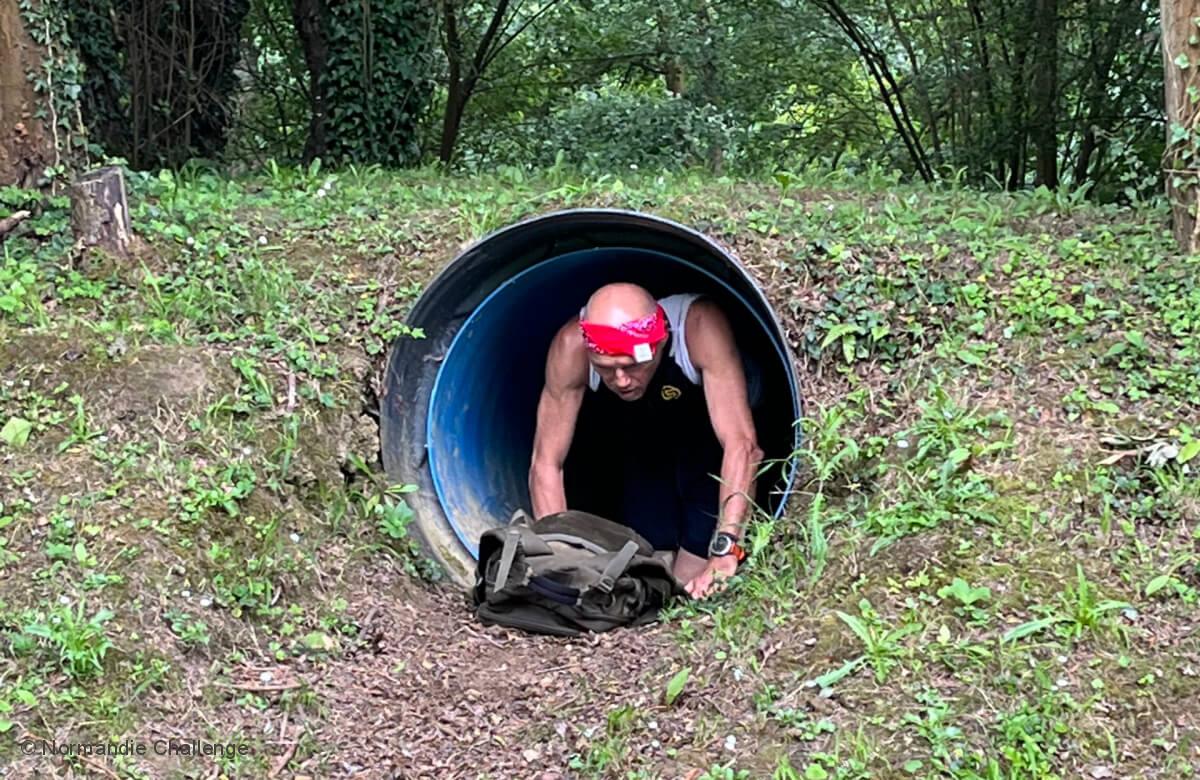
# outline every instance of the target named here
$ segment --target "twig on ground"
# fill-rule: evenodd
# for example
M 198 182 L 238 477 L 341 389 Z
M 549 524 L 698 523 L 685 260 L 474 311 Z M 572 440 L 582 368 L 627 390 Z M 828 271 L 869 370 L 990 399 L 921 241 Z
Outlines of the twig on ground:
M 285 412 L 289 414 L 292 413 L 296 405 L 296 376 L 294 372 L 289 370 L 287 376 L 287 392 Z
M 269 773 L 267 778 L 274 778 L 278 776 L 280 772 L 284 769 L 293 757 L 297 748 L 298 743 L 292 740 L 288 745 L 284 752 Z
M 22 222 L 31 216 L 31 212 L 24 210 L 20 210 L 0 220 L 0 242 Z
M 92 768 L 115 780 L 120 780 L 121 777 L 107 767 L 82 754 L 76 754 L 76 757 Z
M 218 686 L 251 692 L 272 692 L 289 690 L 302 687 L 303 683 L 299 681 L 275 684 L 265 684 L 251 683 L 220 685 Z
M 274 778 L 278 776 L 288 764 L 294 755 L 298 744 L 298 740 L 291 740 L 284 751 L 268 773 L 268 778 Z M 289 718 L 287 712 L 285 712 L 282 719 L 279 737 L 279 741 L 282 745 L 287 738 L 288 722 Z

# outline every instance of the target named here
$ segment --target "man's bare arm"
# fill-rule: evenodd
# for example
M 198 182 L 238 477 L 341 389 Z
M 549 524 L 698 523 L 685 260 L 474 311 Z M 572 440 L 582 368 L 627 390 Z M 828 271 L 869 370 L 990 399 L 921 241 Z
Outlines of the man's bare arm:
M 544 386 L 539 401 L 529 477 L 529 489 L 535 519 L 567 509 L 563 475 L 563 465 L 570 448 L 588 377 L 588 362 L 575 319 L 558 331 L 548 353 Z
M 755 473 L 764 454 L 758 444 L 748 399 L 744 370 L 728 320 L 715 303 L 702 299 L 692 304 L 688 312 L 687 327 L 688 348 L 695 366 L 700 370 L 711 423 L 723 450 L 720 478 L 718 528 L 739 535 L 750 507 L 750 497 L 754 494 Z

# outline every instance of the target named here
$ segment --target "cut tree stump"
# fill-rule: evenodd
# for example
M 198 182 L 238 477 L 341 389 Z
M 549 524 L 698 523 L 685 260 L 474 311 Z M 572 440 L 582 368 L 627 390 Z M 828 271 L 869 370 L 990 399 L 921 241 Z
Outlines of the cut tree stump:
M 114 165 L 83 174 L 70 188 L 72 207 L 72 226 L 78 247 L 82 249 L 98 246 L 115 256 L 124 258 L 130 255 L 131 234 L 125 185 L 122 170 Z

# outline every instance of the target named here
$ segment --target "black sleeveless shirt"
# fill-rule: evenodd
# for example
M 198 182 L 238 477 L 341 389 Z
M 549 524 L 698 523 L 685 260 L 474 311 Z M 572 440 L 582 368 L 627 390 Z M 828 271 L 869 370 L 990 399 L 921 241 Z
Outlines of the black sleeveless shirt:
M 586 391 L 579 413 L 571 449 L 564 467 L 564 477 L 569 505 L 619 520 L 620 486 L 626 481 L 630 468 L 637 469 L 640 475 L 653 470 L 662 480 L 675 479 L 680 469 L 710 473 L 720 472 L 721 449 L 712 427 L 702 384 L 693 384 L 669 354 L 675 334 L 671 332 L 661 346 L 662 358 L 642 396 L 632 401 L 624 400 L 602 383 L 595 391 Z

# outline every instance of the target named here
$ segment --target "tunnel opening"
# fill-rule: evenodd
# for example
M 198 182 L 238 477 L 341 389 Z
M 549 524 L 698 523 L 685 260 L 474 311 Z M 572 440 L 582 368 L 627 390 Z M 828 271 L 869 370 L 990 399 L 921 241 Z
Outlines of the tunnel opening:
M 400 337 L 393 346 L 385 378 L 380 423 L 384 465 L 391 479 L 419 486 L 408 498 L 416 513 L 415 530 L 425 549 L 457 581 L 468 585 L 481 532 L 507 521 L 516 508 L 530 508 L 527 481 L 538 399 L 541 391 L 547 352 L 554 334 L 582 306 L 597 286 L 625 280 L 644 286 L 657 298 L 681 292 L 700 293 L 715 300 L 730 319 L 743 359 L 757 366 L 755 422 L 760 444 L 770 465 L 758 479 L 756 501 L 767 512 L 780 515 L 788 498 L 802 413 L 794 366 L 782 329 L 761 291 L 736 260 L 709 238 L 675 223 L 636 212 L 592 209 L 557 212 L 512 225 L 469 247 L 430 284 L 413 309 L 408 322 L 423 338 Z M 587 449 L 589 432 L 581 428 L 571 450 Z

